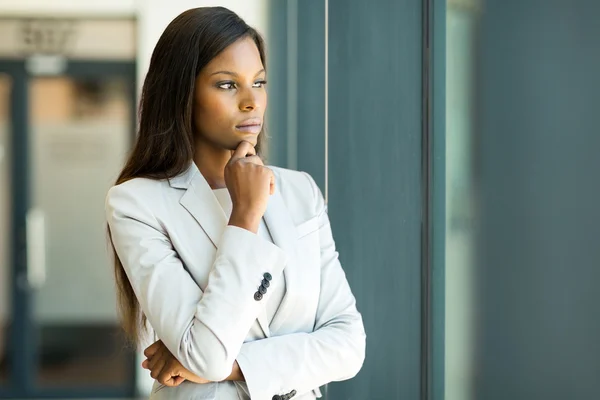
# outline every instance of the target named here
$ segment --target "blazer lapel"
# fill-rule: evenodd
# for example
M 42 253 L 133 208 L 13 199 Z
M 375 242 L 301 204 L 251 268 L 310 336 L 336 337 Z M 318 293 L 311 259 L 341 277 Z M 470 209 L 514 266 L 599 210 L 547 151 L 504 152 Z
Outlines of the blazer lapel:
M 290 300 L 293 296 L 293 294 L 296 289 L 295 284 L 297 281 L 294 276 L 299 271 L 296 250 L 297 237 L 295 225 L 285 204 L 280 193 L 276 190 L 270 198 L 268 206 L 264 216 L 265 221 L 274 243 L 288 254 L 288 264 L 284 269 L 284 273 L 286 289 L 284 296 L 270 324 L 270 329 L 276 331 L 282 326 L 291 313 L 294 304 Z
M 183 174 L 170 181 L 171 186 L 187 189 L 180 200 L 180 204 L 192 215 L 201 226 L 216 248 L 227 224 L 227 220 L 223 210 L 208 184 L 196 166 L 192 161 L 190 168 Z
M 186 191 L 180 200 L 180 204 L 188 211 L 201 226 L 216 248 L 218 248 L 219 241 L 228 223 L 227 218 L 222 208 L 209 185 L 193 161 L 188 170 L 182 174 L 170 180 L 170 185 L 175 188 L 186 189 Z M 258 321 L 266 337 L 270 337 L 268 319 L 264 305 L 257 318 Z

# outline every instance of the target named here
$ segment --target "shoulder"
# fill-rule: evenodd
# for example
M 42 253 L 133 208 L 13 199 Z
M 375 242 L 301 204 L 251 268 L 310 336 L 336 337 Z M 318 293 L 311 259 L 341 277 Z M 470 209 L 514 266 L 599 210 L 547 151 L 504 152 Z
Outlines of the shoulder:
M 322 196 L 320 191 L 313 178 L 306 172 L 287 169 L 273 166 L 269 166 L 274 172 L 276 179 L 276 185 L 277 189 L 281 194 L 285 203 L 291 211 L 301 209 L 308 211 L 311 214 L 316 214 L 322 206 Z
M 312 177 L 307 173 L 302 171 L 293 170 L 284 168 L 272 166 L 267 166 L 272 169 L 276 177 L 277 182 L 286 187 L 284 188 L 295 189 L 313 189 L 313 185 L 314 181 Z
M 140 198 L 145 198 L 148 196 L 155 195 L 165 190 L 169 186 L 168 181 L 145 178 L 141 178 L 134 178 L 110 188 L 107 194 L 107 198 L 126 196 L 134 196 Z
M 123 211 L 128 210 L 135 210 L 139 211 L 151 209 L 155 207 L 157 202 L 160 202 L 168 191 L 164 190 L 170 185 L 166 180 L 159 180 L 144 178 L 134 178 L 110 188 L 106 196 L 105 203 L 105 210 L 109 213 L 119 210 Z
M 286 197 L 286 195 L 293 195 L 302 197 L 313 198 L 316 196 L 315 191 L 318 189 L 312 177 L 308 173 L 279 167 L 269 166 L 274 172 L 279 191 Z

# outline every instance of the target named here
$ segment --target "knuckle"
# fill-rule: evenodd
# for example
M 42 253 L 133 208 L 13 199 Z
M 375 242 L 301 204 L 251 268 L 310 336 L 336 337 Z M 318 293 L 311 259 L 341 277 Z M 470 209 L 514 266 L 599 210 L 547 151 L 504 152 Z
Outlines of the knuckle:
M 171 376 L 170 374 L 164 373 L 160 375 L 158 380 L 159 380 L 160 383 L 165 384 L 165 385 L 169 383 Z

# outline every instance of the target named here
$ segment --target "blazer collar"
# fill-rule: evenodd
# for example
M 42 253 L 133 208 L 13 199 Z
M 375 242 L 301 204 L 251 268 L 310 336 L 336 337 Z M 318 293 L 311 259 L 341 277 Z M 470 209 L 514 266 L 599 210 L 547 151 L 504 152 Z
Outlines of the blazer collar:
M 227 218 L 208 183 L 198 169 L 193 161 L 188 169 L 181 174 L 169 180 L 170 187 L 187 190 L 180 199 L 180 204 L 195 218 L 217 249 L 221 237 L 228 223 Z M 283 324 L 287 315 L 289 315 L 290 295 L 295 289 L 294 284 L 296 280 L 292 275 L 297 271 L 299 266 L 294 265 L 298 259 L 296 253 L 297 234 L 294 223 L 278 189 L 280 181 L 276 179 L 276 189 L 274 194 L 270 197 L 264 217 L 265 222 L 275 245 L 282 249 L 288 256 L 289 263 L 284 270 L 284 275 L 286 282 L 286 293 L 277 311 L 272 320 L 271 325 L 274 330 Z M 270 336 L 268 319 L 264 308 L 257 318 L 266 336 Z M 274 171 L 276 178 L 278 172 Z
M 208 183 L 198 169 L 196 165 L 192 162 L 189 168 L 182 174 L 170 180 L 170 186 L 187 190 L 180 199 L 180 204 L 195 218 L 212 242 L 216 248 L 228 222 L 222 208 Z
M 172 178 L 168 179 L 168 181 L 171 187 L 176 188 L 182 189 L 186 189 L 190 186 L 191 181 L 194 177 L 199 171 L 195 163 L 192 161 L 188 167 L 183 172 L 176 176 Z

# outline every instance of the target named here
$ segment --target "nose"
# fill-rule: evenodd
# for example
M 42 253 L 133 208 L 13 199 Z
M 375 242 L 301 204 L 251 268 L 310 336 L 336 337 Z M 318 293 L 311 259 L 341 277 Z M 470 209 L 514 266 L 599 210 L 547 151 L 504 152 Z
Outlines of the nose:
M 257 96 L 252 90 L 246 90 L 242 95 L 240 99 L 239 105 L 240 111 L 253 111 L 259 107 Z

